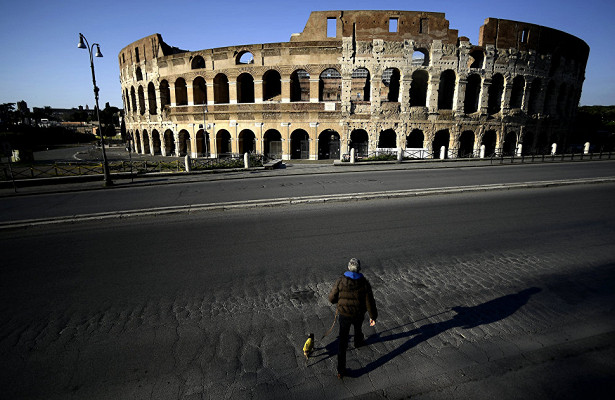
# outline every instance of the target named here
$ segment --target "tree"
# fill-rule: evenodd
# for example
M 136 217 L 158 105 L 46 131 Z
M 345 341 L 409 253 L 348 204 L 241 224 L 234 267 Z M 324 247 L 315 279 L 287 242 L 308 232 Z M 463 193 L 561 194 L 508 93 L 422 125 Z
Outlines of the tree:
M 14 124 L 16 117 L 15 107 L 15 103 L 2 103 L 4 104 L 0 104 L 0 122 L 3 124 L 10 125 Z

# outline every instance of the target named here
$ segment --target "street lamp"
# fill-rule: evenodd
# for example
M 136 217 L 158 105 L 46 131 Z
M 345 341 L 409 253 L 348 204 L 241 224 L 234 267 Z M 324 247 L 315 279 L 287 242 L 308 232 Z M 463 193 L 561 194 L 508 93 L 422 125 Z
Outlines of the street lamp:
M 83 34 L 79 33 L 79 42 L 77 47 L 83 49 L 88 49 L 92 74 L 92 78 L 94 90 L 97 116 L 99 129 L 101 138 L 101 144 L 103 160 L 103 164 L 104 182 L 105 186 L 109 186 L 113 184 L 110 175 L 105 149 L 104 137 L 100 120 L 99 105 L 98 101 L 99 97 L 98 93 L 99 89 L 96 84 L 93 57 L 103 57 L 100 51 L 99 43 L 94 43 L 91 47 Z M 93 56 L 92 51 L 94 46 L 96 46 L 96 54 Z

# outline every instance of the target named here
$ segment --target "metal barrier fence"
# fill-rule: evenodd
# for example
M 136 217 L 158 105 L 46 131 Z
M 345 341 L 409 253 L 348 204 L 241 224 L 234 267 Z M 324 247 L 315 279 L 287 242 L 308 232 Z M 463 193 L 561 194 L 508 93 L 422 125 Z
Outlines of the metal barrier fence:
M 103 175 L 103 165 L 99 162 L 71 162 L 65 163 L 57 162 L 52 164 L 38 164 L 4 163 L 0 164 L 0 181 L 6 181 L 39 178 L 80 176 L 89 175 Z M 146 160 L 132 161 L 116 161 L 108 162 L 110 173 L 123 173 L 140 174 L 160 172 L 177 172 L 186 171 L 185 159 L 179 159 L 168 161 Z M 229 155 L 225 157 L 212 159 L 204 158 L 190 159 L 190 170 L 206 170 L 244 167 L 244 157 L 239 155 Z M 263 156 L 252 153 L 249 157 L 249 167 L 263 166 Z

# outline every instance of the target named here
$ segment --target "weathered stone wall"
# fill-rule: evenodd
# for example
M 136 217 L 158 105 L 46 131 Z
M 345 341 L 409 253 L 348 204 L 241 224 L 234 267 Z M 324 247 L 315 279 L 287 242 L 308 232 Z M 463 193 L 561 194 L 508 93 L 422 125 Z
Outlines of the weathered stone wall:
M 589 48 L 581 39 L 553 29 L 520 22 L 488 18 L 480 29 L 479 45 L 473 45 L 451 28 L 443 13 L 395 11 L 329 11 L 312 13 L 302 33 L 293 34 L 289 42 L 234 46 L 189 52 L 167 45 L 157 33 L 126 46 L 119 54 L 120 72 L 128 132 L 134 135 L 139 151 L 152 154 L 210 156 L 251 151 L 284 158 L 338 158 L 354 147 L 361 155 L 383 148 L 421 147 L 437 151 L 445 145 L 449 157 L 476 156 L 482 144 L 487 147 L 487 154 L 514 153 L 522 143 L 523 152 L 543 152 L 553 141 L 563 146 L 580 97 Z

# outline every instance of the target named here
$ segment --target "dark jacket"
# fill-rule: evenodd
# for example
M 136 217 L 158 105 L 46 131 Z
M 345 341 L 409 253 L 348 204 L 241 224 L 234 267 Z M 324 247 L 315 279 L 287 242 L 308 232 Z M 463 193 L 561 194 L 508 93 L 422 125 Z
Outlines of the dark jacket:
M 366 278 L 361 274 L 348 271 L 336 281 L 329 295 L 329 301 L 334 304 L 337 304 L 337 309 L 340 315 L 351 317 L 358 317 L 364 315 L 367 310 L 371 319 L 376 320 L 378 316 L 376 305 L 371 286 Z

